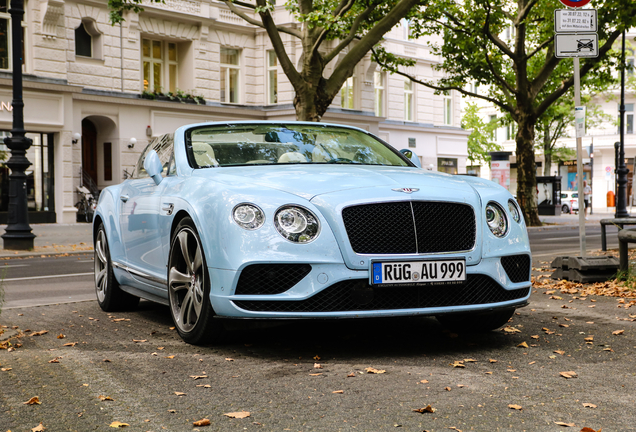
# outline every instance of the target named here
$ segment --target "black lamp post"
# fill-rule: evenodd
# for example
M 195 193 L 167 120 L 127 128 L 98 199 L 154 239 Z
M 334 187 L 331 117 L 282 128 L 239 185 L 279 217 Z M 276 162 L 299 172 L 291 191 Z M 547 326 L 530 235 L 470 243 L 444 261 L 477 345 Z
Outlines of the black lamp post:
M 11 16 L 13 98 L 12 103 L 13 121 L 12 136 L 5 138 L 4 142 L 11 151 L 11 156 L 6 165 L 11 169 L 9 188 L 8 225 L 2 237 L 4 242 L 4 249 L 23 250 L 33 249 L 35 236 L 28 222 L 27 189 L 27 177 L 24 171 L 31 165 L 26 156 L 26 152 L 33 142 L 25 136 L 24 123 L 24 111 L 22 79 L 22 34 L 23 0 L 12 0 L 9 11 Z
M 628 182 L 627 175 L 629 171 L 625 165 L 624 142 L 625 103 L 625 43 L 626 33 L 624 29 L 622 37 L 622 49 L 621 88 L 621 102 L 619 110 L 619 127 L 620 141 L 618 155 L 618 163 L 616 171 L 618 175 L 617 183 L 616 206 L 615 218 L 629 217 L 630 216 L 626 209 L 627 203 L 627 190 L 626 186 Z

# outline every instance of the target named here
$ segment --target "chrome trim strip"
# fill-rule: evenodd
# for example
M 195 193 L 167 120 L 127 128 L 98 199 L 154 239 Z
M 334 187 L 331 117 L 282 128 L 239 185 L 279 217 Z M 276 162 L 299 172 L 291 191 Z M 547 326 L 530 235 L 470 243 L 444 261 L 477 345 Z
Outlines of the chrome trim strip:
M 119 268 L 128 272 L 133 275 L 152 282 L 164 285 L 167 285 L 167 279 L 158 278 L 131 267 L 115 261 L 110 262 L 114 267 Z

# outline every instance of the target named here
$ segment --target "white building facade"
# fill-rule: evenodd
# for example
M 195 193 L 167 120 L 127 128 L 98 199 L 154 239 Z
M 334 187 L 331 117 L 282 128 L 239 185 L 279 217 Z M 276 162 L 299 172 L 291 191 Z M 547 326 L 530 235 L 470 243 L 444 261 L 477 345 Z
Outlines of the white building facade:
M 25 128 L 33 142 L 27 156 L 33 165 L 27 170 L 30 223 L 53 222 L 68 223 L 76 221 L 77 186 L 93 184 L 98 189 L 121 182 L 136 162 L 140 153 L 151 138 L 192 122 L 247 120 L 295 120 L 295 111 L 292 104 L 295 93 L 280 67 L 265 31 L 248 24 L 229 10 L 224 3 L 212 0 L 168 0 L 163 4 L 144 4 L 145 12 L 126 15 L 123 25 L 110 26 L 106 1 L 27 0 L 25 4 L 24 33 L 24 82 Z M 460 104 L 457 94 L 435 96 L 431 90 L 407 82 L 400 76 L 383 73 L 368 57 L 363 60 L 323 118 L 324 122 L 342 123 L 357 126 L 376 134 L 398 149 L 410 148 L 418 154 L 424 166 L 454 173 L 466 173 L 467 133 L 460 128 Z M 9 137 L 12 124 L 11 102 L 12 96 L 9 0 L 0 0 L 0 95 L 0 135 Z M 412 72 L 421 78 L 435 78 L 432 66 L 439 62 L 422 43 L 408 40 L 403 26 L 398 26 L 385 37 L 389 51 L 418 60 Z M 6 222 L 8 191 L 7 147 L 3 146 L 5 161 L 0 163 L 0 223 Z M 290 58 L 297 64 L 303 51 L 298 42 L 283 34 Z M 283 7 L 277 7 L 276 21 L 294 25 Z M 152 95 L 155 90 L 168 97 Z

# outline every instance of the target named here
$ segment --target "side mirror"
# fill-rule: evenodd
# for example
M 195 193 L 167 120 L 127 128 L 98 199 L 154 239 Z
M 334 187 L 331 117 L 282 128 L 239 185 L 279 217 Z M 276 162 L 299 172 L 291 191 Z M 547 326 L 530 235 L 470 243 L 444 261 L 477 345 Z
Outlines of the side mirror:
M 409 149 L 403 149 L 399 151 L 418 167 L 418 168 L 422 168 L 419 158 L 415 152 Z
M 159 185 L 163 178 L 162 175 L 163 167 L 157 154 L 155 150 L 151 150 L 147 155 L 144 161 L 144 168 L 148 174 L 154 181 L 156 185 Z

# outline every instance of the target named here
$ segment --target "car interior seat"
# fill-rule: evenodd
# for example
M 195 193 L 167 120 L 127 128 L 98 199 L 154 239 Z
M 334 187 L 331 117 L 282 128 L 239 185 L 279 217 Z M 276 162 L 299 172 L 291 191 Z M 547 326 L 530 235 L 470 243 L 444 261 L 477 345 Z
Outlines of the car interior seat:
M 212 166 L 216 167 L 220 165 L 219 164 L 215 157 L 214 149 L 208 144 L 203 142 L 192 142 L 192 148 L 196 163 L 201 167 L 208 167 Z

